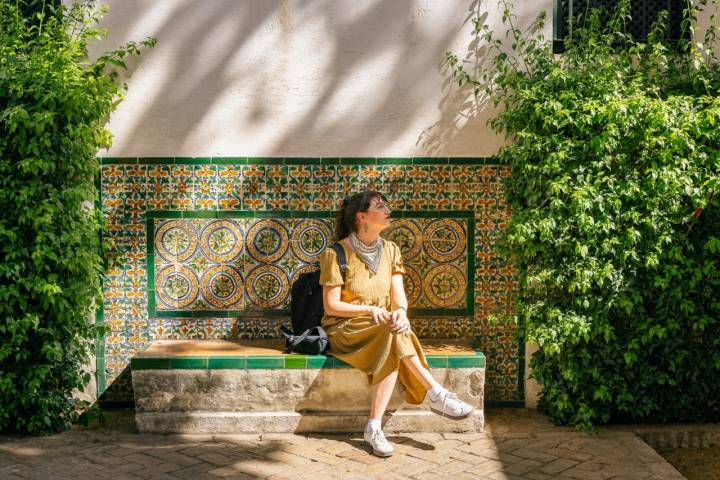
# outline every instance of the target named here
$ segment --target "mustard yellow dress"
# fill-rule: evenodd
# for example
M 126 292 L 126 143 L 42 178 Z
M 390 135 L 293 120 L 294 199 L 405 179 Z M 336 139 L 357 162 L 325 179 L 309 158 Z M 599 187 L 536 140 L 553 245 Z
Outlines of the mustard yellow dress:
M 404 356 L 417 355 L 424 366 L 428 367 L 423 350 L 414 332 L 410 331 L 400 334 L 392 332 L 388 323 L 376 324 L 370 315 L 350 317 L 341 317 L 325 314 L 321 323 L 329 338 L 329 353 L 367 374 L 370 384 L 376 384 L 398 368 L 398 379 L 405 388 L 405 401 L 412 404 L 422 403 L 426 394 L 425 388 L 400 360 Z M 342 285 L 341 300 L 346 303 L 379 306 L 391 311 L 391 277 L 393 273 L 405 273 L 400 248 L 393 242 L 383 239 L 382 255 L 376 274 L 372 273 L 362 260 L 343 242 L 339 242 L 346 254 L 347 266 L 345 282 L 342 277 L 336 254 L 333 248 L 328 248 L 320 255 L 320 284 L 326 286 Z

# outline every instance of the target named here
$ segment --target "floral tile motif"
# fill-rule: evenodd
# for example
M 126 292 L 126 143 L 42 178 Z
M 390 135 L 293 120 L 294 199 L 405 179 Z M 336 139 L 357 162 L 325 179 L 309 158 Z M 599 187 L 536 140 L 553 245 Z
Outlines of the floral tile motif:
M 506 166 L 468 162 L 378 163 L 343 161 L 252 164 L 225 162 L 201 164 L 142 162 L 130 160 L 102 165 L 100 205 L 108 223 L 107 253 L 110 264 L 105 276 L 102 319 L 109 331 L 99 348 L 105 364 L 99 371 L 99 387 L 106 400 L 128 401 L 133 399 L 128 360 L 150 340 L 164 338 L 276 338 L 287 316 L 252 317 L 252 309 L 287 309 L 287 288 L 303 270 L 313 268 L 311 260 L 332 241 L 333 219 L 315 213 L 334 211 L 345 195 L 371 187 L 386 194 L 395 212 L 394 222 L 384 235 L 401 246 L 406 266 L 405 287 L 412 305 L 419 310 L 410 321 L 420 338 L 447 337 L 475 338 L 486 357 L 486 399 L 500 401 L 522 401 L 523 354 L 512 325 L 492 325 L 487 319 L 490 314 L 512 311 L 511 295 L 517 288 L 514 269 L 492 249 L 511 212 L 503 196 L 503 183 L 510 173 Z M 151 217 L 148 212 L 177 212 L 173 215 Z M 470 281 L 474 287 L 469 297 L 457 294 L 467 290 Z M 289 211 L 305 211 L 302 217 L 287 216 Z M 452 216 L 456 212 L 473 212 L 470 217 Z M 407 216 L 412 210 L 424 215 Z M 150 222 L 153 235 L 147 239 Z
M 266 175 L 267 205 L 270 210 L 287 210 L 290 202 L 287 190 L 287 185 L 289 180 L 288 173 L 288 167 L 281 165 L 272 165 L 267 168 Z
M 290 210 L 309 210 L 312 204 L 314 188 L 314 184 L 312 172 L 312 167 L 308 165 L 290 165 L 288 168 L 288 178 L 286 190 Z
M 238 210 L 242 209 L 243 179 L 242 171 L 238 166 L 230 165 L 224 165 L 219 167 L 218 172 L 216 193 L 217 191 L 218 210 Z M 164 210 L 162 209 L 154 209 L 157 210 Z
M 313 198 L 312 211 L 324 211 L 336 209 L 342 200 L 343 196 L 337 171 L 338 165 L 323 165 L 313 167 L 312 172 L 312 180 Z
M 243 181 L 242 198 L 242 209 L 255 211 L 267 209 L 267 189 L 266 168 L 271 166 L 257 165 L 247 165 L 242 168 Z
M 337 183 L 338 181 L 337 190 L 341 200 L 346 196 L 363 189 L 362 182 L 363 179 L 360 176 L 360 172 L 364 166 L 352 165 L 339 165 L 337 168 Z M 339 209 L 339 204 L 334 207 Z
M 161 211 L 153 221 L 152 270 L 149 274 L 154 286 L 155 308 L 149 311 L 150 317 L 167 312 L 202 311 L 199 315 L 212 317 L 214 312 L 265 309 L 288 310 L 290 283 L 303 272 L 314 269 L 320 253 L 330 246 L 334 237 L 333 219 L 291 218 L 287 219 L 203 218 L 173 218 L 163 219 Z M 403 218 L 393 220 L 390 228 L 384 232 L 384 237 L 397 243 L 403 252 L 406 267 L 405 288 L 411 308 L 419 309 L 467 309 L 468 268 L 467 218 Z

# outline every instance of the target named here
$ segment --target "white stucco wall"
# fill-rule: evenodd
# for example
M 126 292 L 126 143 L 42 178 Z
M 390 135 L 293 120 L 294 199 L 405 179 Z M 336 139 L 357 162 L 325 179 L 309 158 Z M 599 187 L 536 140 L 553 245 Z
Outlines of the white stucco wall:
M 471 91 L 458 91 L 443 60 L 448 49 L 464 56 L 473 40 L 471 18 L 478 12 L 488 14 L 487 23 L 500 32 L 500 11 L 495 1 L 445 0 L 103 0 L 111 8 L 102 25 L 109 29 L 109 39 L 93 46 L 93 55 L 128 41 L 154 36 L 159 44 L 131 63 L 128 95 L 108 124 L 115 137 L 113 148 L 100 154 L 107 156 L 343 156 L 485 156 L 494 154 L 502 141 L 485 124 L 490 112 L 473 112 Z M 542 8 L 552 11 L 552 0 L 529 1 L 519 21 L 526 27 Z M 551 33 L 552 20 L 549 16 L 547 35 Z
M 697 15 L 697 23 L 694 35 L 695 41 L 704 41 L 704 36 L 709 27 L 714 24 L 715 28 L 720 28 L 720 22 L 718 18 L 712 19 L 712 16 L 720 17 L 720 0 L 708 0 L 709 5 L 704 6 L 704 10 Z M 720 41 L 716 40 L 713 46 L 716 52 L 720 45 Z M 717 34 L 720 35 L 720 30 Z

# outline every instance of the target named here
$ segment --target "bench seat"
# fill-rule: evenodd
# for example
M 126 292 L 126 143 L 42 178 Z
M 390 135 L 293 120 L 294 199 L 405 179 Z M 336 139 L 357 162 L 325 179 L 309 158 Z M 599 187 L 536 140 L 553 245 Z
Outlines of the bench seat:
M 344 432 L 362 431 L 369 412 L 370 392 L 367 376 L 344 362 L 331 356 L 288 354 L 283 353 L 284 339 L 229 340 L 161 340 L 150 342 L 146 348 L 131 359 L 132 378 L 138 431 L 148 433 L 243 433 Z M 460 339 L 421 339 L 433 377 L 477 409 L 467 418 L 456 422 L 431 413 L 427 405 L 409 405 L 404 402 L 403 387 L 398 383 L 390 401 L 383 425 L 387 432 L 416 431 L 479 431 L 483 425 L 483 396 L 485 359 L 482 353 L 472 348 L 468 341 Z

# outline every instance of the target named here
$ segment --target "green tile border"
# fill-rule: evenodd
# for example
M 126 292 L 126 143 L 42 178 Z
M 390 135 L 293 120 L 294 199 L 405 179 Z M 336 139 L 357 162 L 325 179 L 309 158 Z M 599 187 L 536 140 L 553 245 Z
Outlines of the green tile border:
M 247 369 L 247 357 L 208 357 L 208 369 Z
M 284 354 L 275 356 L 265 355 L 235 356 L 208 356 L 182 357 L 162 356 L 132 357 L 130 364 L 132 370 L 202 369 L 309 369 L 332 368 L 353 368 L 350 364 L 331 356 L 316 355 Z M 485 368 L 485 357 L 483 353 L 476 350 L 474 355 L 426 355 L 428 365 L 432 368 Z
M 247 356 L 247 369 L 285 369 L 285 364 L 283 356 Z
M 131 359 L 130 364 L 131 370 L 149 370 L 166 369 L 170 369 L 170 357 L 135 357 Z
M 479 368 L 485 365 L 485 360 L 484 356 L 448 356 L 448 368 Z
M 321 355 L 307 355 L 307 368 L 313 369 L 322 368 L 332 368 L 332 357 Z
M 248 157 L 212 157 L 213 164 L 220 165 L 247 165 Z
M 170 365 L 170 369 L 208 369 L 209 367 L 208 357 L 169 357 Z
M 308 364 L 307 355 L 288 354 L 290 355 L 284 355 L 284 369 L 303 369 L 307 368 L 307 362 Z
M 447 356 L 439 355 L 427 355 L 426 358 L 429 368 L 446 368 L 448 364 Z
M 95 364 L 96 398 L 99 399 L 106 389 L 105 360 L 105 337 L 104 330 L 105 326 L 104 319 L 104 272 L 100 280 L 100 286 L 103 296 L 100 300 L 95 312 L 95 324 L 96 328 L 95 335 Z M 95 208 L 102 213 L 102 172 L 98 169 L 94 180 L 96 189 Z M 102 229 L 98 232 L 100 245 L 104 245 L 104 237 L 103 237 Z
M 387 158 L 377 158 L 376 164 L 381 166 L 386 165 L 412 165 L 412 158 L 404 158 L 391 157 Z
M 496 156 L 484 157 L 332 157 L 328 158 L 322 157 L 245 157 L 230 156 L 226 157 L 97 157 L 101 165 L 141 164 L 148 165 L 174 164 L 179 165 L 474 165 L 497 164 L 501 163 Z
M 332 359 L 332 368 L 353 368 L 352 366 L 344 361 L 334 357 Z
M 412 160 L 413 165 L 424 165 L 449 164 L 449 157 L 413 157 Z
M 523 405 L 524 407 L 525 391 L 525 372 L 526 352 L 525 337 L 520 337 L 518 340 L 518 363 L 519 361 L 518 370 L 518 396 L 523 399 Z
M 96 310 L 96 314 L 95 323 L 96 327 L 95 350 L 95 360 L 96 393 L 98 399 L 101 395 L 106 389 L 105 360 L 105 339 L 104 330 L 105 326 L 104 319 L 103 303 L 101 302 L 99 306 Z

